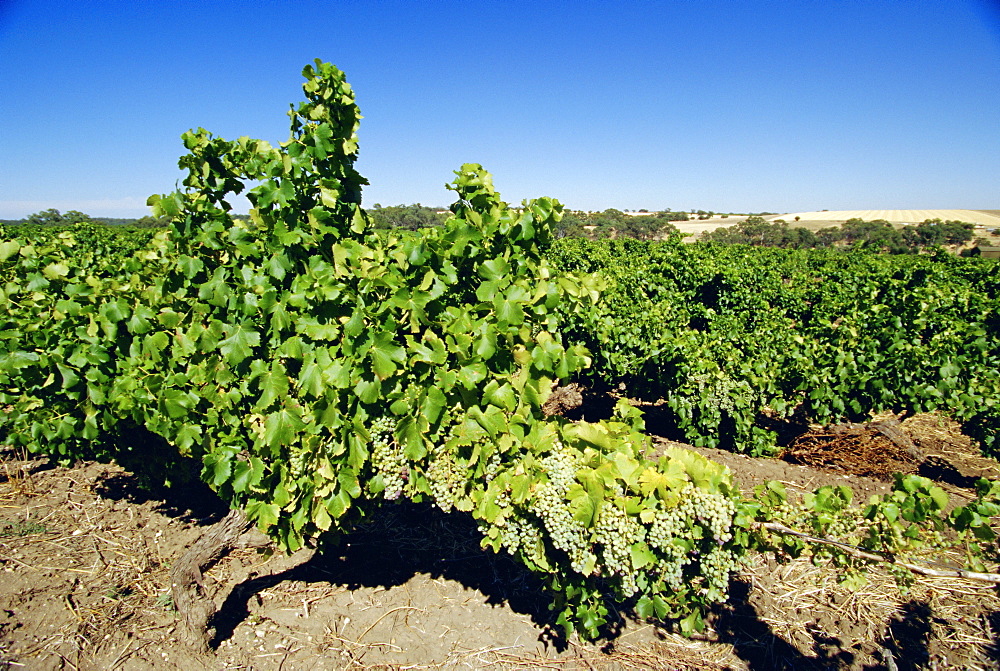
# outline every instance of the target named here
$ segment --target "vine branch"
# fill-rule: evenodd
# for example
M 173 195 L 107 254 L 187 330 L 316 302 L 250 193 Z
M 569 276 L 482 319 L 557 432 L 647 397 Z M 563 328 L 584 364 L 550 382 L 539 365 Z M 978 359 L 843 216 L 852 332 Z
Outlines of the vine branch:
M 907 569 L 916 574 L 933 577 L 955 577 L 978 581 L 1000 584 L 1000 574 L 976 572 L 958 568 L 954 569 L 933 569 L 900 560 L 891 555 L 888 556 L 863 550 L 854 546 L 829 539 L 809 535 L 790 528 L 779 523 L 768 522 L 759 524 L 760 528 L 779 533 L 798 537 L 810 542 L 836 547 L 856 557 L 879 563 L 890 563 Z

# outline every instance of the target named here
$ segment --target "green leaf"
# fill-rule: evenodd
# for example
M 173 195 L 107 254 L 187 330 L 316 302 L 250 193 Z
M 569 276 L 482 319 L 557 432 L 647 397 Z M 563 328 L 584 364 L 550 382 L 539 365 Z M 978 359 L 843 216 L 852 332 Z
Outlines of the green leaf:
M 360 497 L 362 493 L 358 476 L 357 471 L 351 468 L 341 468 L 337 474 L 337 478 L 338 482 L 344 491 L 349 495 L 354 498 Z
M 703 632 L 705 627 L 700 611 L 696 610 L 693 611 L 686 617 L 679 622 L 682 634 L 689 636 L 695 633 Z
M 173 419 L 178 419 L 186 416 L 197 403 L 198 397 L 193 394 L 177 389 L 166 389 L 161 392 L 161 397 L 163 408 L 168 416 Z
M 494 304 L 498 321 L 504 324 L 515 325 L 519 325 L 523 323 L 524 319 L 524 312 L 522 306 L 516 302 L 501 299 L 498 297 L 494 300 Z
M 232 473 L 232 453 L 226 450 L 221 450 L 207 454 L 205 458 L 206 467 L 209 467 L 212 474 L 211 480 L 211 484 L 217 487 L 226 482 L 230 477 Z
M 325 389 L 321 368 L 311 356 L 303 365 L 298 375 L 297 387 L 315 400 L 322 397 Z
M 597 519 L 599 509 L 597 503 L 582 486 L 575 484 L 570 489 L 567 495 L 569 499 L 569 509 L 572 514 L 574 519 L 588 528 L 592 527 Z
M 362 309 L 355 309 L 352 313 L 351 317 L 344 323 L 344 333 L 351 337 L 356 337 L 362 333 L 365 328 L 364 315 Z
M 262 410 L 269 407 L 276 401 L 284 399 L 288 396 L 289 388 L 289 379 L 286 371 L 283 365 L 278 361 L 273 361 L 269 369 L 262 375 L 260 386 L 261 393 L 254 407 Z
M 484 400 L 486 403 L 503 409 L 512 412 L 516 406 L 516 396 L 514 390 L 510 384 L 506 383 L 499 385 L 496 380 L 492 380 L 487 386 L 484 391 Z
M 65 277 L 69 274 L 69 267 L 64 263 L 51 263 L 42 270 L 43 275 L 50 280 L 54 280 Z
M 938 510 L 944 510 L 947 508 L 949 501 L 949 496 L 942 488 L 935 486 L 930 488 L 930 495 Z
M 486 366 L 481 364 L 474 364 L 462 367 L 459 371 L 458 376 L 459 382 L 467 389 L 474 389 L 481 381 L 487 377 L 488 373 Z
M 237 461 L 233 470 L 232 479 L 230 484 L 234 492 L 241 493 L 247 490 L 250 485 L 253 472 L 251 466 L 247 461 Z
M 602 424 L 585 422 L 579 422 L 568 426 L 565 430 L 566 436 L 573 439 L 595 448 L 602 452 L 609 453 L 613 451 L 614 447 L 614 443 L 612 438 L 609 434 L 606 426 Z
M 202 435 L 202 429 L 200 424 L 185 423 L 179 429 L 175 437 L 175 442 L 178 448 L 179 453 L 183 456 L 190 456 L 192 448 L 197 441 L 199 441 Z
M 427 454 L 427 450 L 425 442 L 417 420 L 411 417 L 401 419 L 397 428 L 397 438 L 404 447 L 404 453 L 407 458 L 414 461 L 420 460 Z
M 253 501 L 247 505 L 245 509 L 248 519 L 255 521 L 258 527 L 264 530 L 276 525 L 280 511 L 279 506 L 258 501 Z
M 223 326 L 223 332 L 226 337 L 218 343 L 218 348 L 230 365 L 236 365 L 253 355 L 252 349 L 260 344 L 260 334 L 250 326 L 245 324 L 227 325 Z
M 436 387 L 428 387 L 421 410 L 423 415 L 430 424 L 434 424 L 437 420 L 446 404 L 447 400 L 443 392 Z
M 640 570 L 655 564 L 657 560 L 655 554 L 652 552 L 647 544 L 643 542 L 639 542 L 632 545 L 630 549 L 631 558 L 634 568 Z
M 322 531 L 328 531 L 332 525 L 332 519 L 326 506 L 321 501 L 317 500 L 317 504 L 313 506 L 313 521 L 317 528 Z
M 381 398 L 381 382 L 378 380 L 371 380 L 360 378 L 353 389 L 355 394 L 364 404 L 373 404 Z
M 279 447 L 283 445 L 290 445 L 297 442 L 297 433 L 307 426 L 298 414 L 285 408 L 266 416 L 264 423 L 264 442 L 271 450 L 272 455 L 276 455 Z
M 492 358 L 497 349 L 497 341 L 496 334 L 492 331 L 486 333 L 476 341 L 475 352 L 485 360 Z
M 404 363 L 406 359 L 406 352 L 404 348 L 396 344 L 392 333 L 383 332 L 377 335 L 369 351 L 369 355 L 372 361 L 373 370 L 380 380 L 384 380 L 394 374 L 397 368 L 395 363 Z
M 590 638 L 596 638 L 599 634 L 599 628 L 607 621 L 597 611 L 595 608 L 583 608 L 578 610 L 577 615 L 580 619 L 582 625 Z
M 494 281 L 503 279 L 510 272 L 510 265 L 504 258 L 496 258 L 483 262 L 478 268 L 478 274 L 484 279 L 488 281 Z
M 4 262 L 20 250 L 20 244 L 15 240 L 9 240 L 7 241 L 0 242 L 0 262 Z
M 637 616 L 643 620 L 652 618 L 654 614 L 654 609 L 652 601 L 650 597 L 644 594 L 636 603 L 635 610 Z

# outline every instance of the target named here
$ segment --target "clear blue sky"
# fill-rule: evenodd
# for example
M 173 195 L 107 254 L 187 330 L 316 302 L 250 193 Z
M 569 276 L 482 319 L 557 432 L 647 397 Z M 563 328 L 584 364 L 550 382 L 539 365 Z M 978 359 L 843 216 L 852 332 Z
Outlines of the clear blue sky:
M 483 163 L 508 202 L 547 194 L 576 209 L 689 209 L 790 212 L 823 209 L 1000 208 L 1000 5 L 997 0 L 841 0 L 618 2 L 520 2 L 321 1 L 249 2 L 0 0 L 0 218 L 17 218 L 48 207 L 80 210 L 96 216 L 142 216 L 147 195 L 172 191 L 179 180 L 180 133 L 198 125 L 226 138 L 248 135 L 276 143 L 288 137 L 287 104 L 301 100 L 301 67 L 318 57 L 346 71 L 363 113 L 359 169 L 370 181 L 364 204 L 450 203 L 444 184 L 464 161 Z

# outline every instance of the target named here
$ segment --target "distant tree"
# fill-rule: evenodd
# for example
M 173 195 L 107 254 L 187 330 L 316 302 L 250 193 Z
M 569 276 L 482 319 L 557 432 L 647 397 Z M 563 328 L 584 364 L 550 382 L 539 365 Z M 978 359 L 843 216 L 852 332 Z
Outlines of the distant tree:
M 553 235 L 558 238 L 569 237 L 586 237 L 586 229 L 584 228 L 586 221 L 579 213 L 571 212 L 565 212 L 559 223 L 554 226 Z
M 915 226 L 906 228 L 903 233 L 904 242 L 914 251 L 930 247 L 948 245 L 962 245 L 973 239 L 975 224 L 958 221 L 943 221 L 939 219 L 928 219 Z
M 689 217 L 687 213 L 682 211 L 680 212 L 674 212 L 669 209 L 658 212 L 657 216 L 666 221 L 688 221 Z
M 380 229 L 397 228 L 411 230 L 436 226 L 443 223 L 443 219 L 434 208 L 427 207 L 418 203 L 411 205 L 403 205 L 383 207 L 379 204 L 375 205 L 368 213 L 372 220 L 374 227 Z
M 904 252 L 909 250 L 902 234 L 887 221 L 883 220 L 864 221 L 858 218 L 853 218 L 842 224 L 843 239 L 856 248 L 879 249 L 896 253 Z
M 828 248 L 833 247 L 843 240 L 843 230 L 839 227 L 827 227 L 816 232 L 816 246 Z
M 92 221 L 91 217 L 84 213 L 74 210 L 67 211 L 64 215 L 57 209 L 51 208 L 30 215 L 24 220 L 26 224 L 41 225 L 69 225 L 77 223 L 88 222 Z
M 798 249 L 804 249 L 813 248 L 819 246 L 819 241 L 817 235 L 812 231 L 803 227 L 796 227 L 787 231 L 785 242 L 782 246 Z
M 131 225 L 141 228 L 160 228 L 169 226 L 171 221 L 169 217 L 165 216 L 155 217 L 148 215 L 134 221 Z
M 597 237 L 610 237 L 627 227 L 626 222 L 628 218 L 621 210 L 610 208 L 600 212 L 589 215 L 588 220 L 588 224 L 596 227 L 595 233 Z

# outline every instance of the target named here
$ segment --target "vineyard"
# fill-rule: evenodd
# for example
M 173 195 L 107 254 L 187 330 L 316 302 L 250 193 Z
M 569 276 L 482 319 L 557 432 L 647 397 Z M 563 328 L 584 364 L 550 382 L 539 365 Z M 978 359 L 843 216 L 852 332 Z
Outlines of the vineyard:
M 3 230 L 0 236 L 0 300 L 5 306 L 0 342 L 0 445 L 68 465 L 82 460 L 119 463 L 151 487 L 182 489 L 206 484 L 230 511 L 217 528 L 214 547 L 196 544 L 174 567 L 171 598 L 195 648 L 218 646 L 221 624 L 201 572 L 229 549 L 267 542 L 286 553 L 347 542 L 388 506 L 427 505 L 472 525 L 483 549 L 515 559 L 546 594 L 553 640 L 613 640 L 627 617 L 689 636 L 705 636 L 738 571 L 763 554 L 783 561 L 805 556 L 834 565 L 843 584 L 861 585 L 871 565 L 887 564 L 903 590 L 919 575 L 997 584 L 997 547 L 990 520 L 1000 512 L 1000 484 L 981 478 L 958 507 L 936 482 L 916 474 L 899 474 L 892 488 L 859 502 L 846 486 L 825 486 L 798 498 L 776 480 L 742 491 L 727 468 L 693 450 L 672 446 L 655 452 L 645 426 L 655 417 L 657 433 L 693 446 L 761 457 L 777 454 L 811 427 L 864 423 L 881 414 L 901 419 L 930 411 L 954 420 L 985 454 L 994 454 L 1000 419 L 1000 281 L 996 260 L 959 258 L 943 253 L 891 257 L 863 251 L 789 250 L 622 240 L 553 240 L 562 205 L 547 197 L 509 206 L 480 165 L 466 164 L 454 173 L 452 215 L 440 226 L 409 231 L 374 228 L 360 202 L 365 179 L 355 170 L 359 111 L 342 72 L 320 61 L 304 70 L 306 101 L 290 110 L 291 136 L 279 146 L 245 137 L 227 141 L 201 129 L 184 133 L 183 189 L 149 199 L 155 214 L 173 220 L 168 230 L 118 232 L 93 224 Z M 245 191 L 253 207 L 249 220 L 233 218 L 229 199 Z M 600 409 L 574 399 L 581 391 L 607 400 Z

